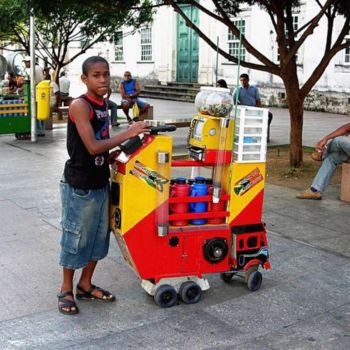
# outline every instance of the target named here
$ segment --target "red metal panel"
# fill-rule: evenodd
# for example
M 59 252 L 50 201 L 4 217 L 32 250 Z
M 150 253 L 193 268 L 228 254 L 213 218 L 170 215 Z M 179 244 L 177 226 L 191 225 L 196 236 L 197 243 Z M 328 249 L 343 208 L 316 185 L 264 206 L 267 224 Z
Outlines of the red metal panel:
M 263 206 L 264 190 L 263 190 L 258 193 L 246 207 L 242 210 L 238 216 L 236 216 L 230 224 L 232 226 L 250 225 L 252 224 L 261 223 L 262 210 Z
M 151 213 L 129 231 L 123 237 L 126 243 L 140 277 L 144 279 L 153 279 L 158 280 L 165 277 L 176 277 L 192 275 L 200 276 L 204 273 L 209 273 L 227 271 L 229 268 L 229 254 L 219 263 L 213 264 L 205 260 L 203 253 L 203 247 L 206 240 L 219 237 L 226 239 L 230 248 L 231 235 L 229 227 L 226 225 L 223 229 L 213 225 L 213 229 L 199 230 L 195 226 L 191 232 L 189 225 L 185 227 L 189 230 L 185 232 L 172 232 L 164 237 L 158 237 L 156 233 L 155 220 L 155 213 Z M 175 242 L 179 240 L 175 246 L 171 246 L 171 241 Z

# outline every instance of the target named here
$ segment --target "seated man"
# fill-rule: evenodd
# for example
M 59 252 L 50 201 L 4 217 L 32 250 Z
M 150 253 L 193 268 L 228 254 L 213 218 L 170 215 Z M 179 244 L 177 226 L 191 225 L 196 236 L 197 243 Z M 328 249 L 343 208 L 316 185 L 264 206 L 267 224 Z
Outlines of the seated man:
M 350 123 L 347 123 L 323 138 L 317 143 L 315 147 L 317 151 L 312 154 L 312 159 L 322 161 L 322 164 L 315 177 L 310 188 L 298 194 L 296 198 L 303 199 L 311 199 L 318 200 L 322 199 L 322 194 L 331 180 L 337 166 L 348 160 L 350 156 L 350 137 L 346 136 L 350 134 Z
M 236 92 L 238 95 L 238 100 L 241 105 L 252 106 L 257 107 L 261 107 L 260 93 L 259 92 L 258 88 L 249 84 L 249 78 L 248 74 L 244 74 L 246 73 L 240 75 L 240 81 L 242 86 L 235 92 L 234 97 L 234 102 L 236 99 Z M 272 121 L 273 117 L 272 113 L 270 111 L 268 114 L 268 127 L 267 142 L 271 141 L 270 140 L 270 125 Z
M 124 73 L 124 77 L 119 86 L 119 91 L 122 99 L 121 104 L 122 104 L 122 108 L 128 120 L 129 124 L 131 124 L 133 120 L 131 118 L 129 115 L 129 109 L 133 107 L 134 103 L 136 102 L 139 109 L 139 114 L 141 115 L 147 111 L 150 107 L 150 105 L 142 100 L 138 97 L 141 92 L 139 84 L 137 80 L 132 78 L 131 74 L 128 70 Z M 135 117 L 134 121 L 138 121 Z
M 15 74 L 12 72 L 8 72 L 7 77 L 9 89 L 11 94 L 15 94 L 17 91 L 17 82 Z

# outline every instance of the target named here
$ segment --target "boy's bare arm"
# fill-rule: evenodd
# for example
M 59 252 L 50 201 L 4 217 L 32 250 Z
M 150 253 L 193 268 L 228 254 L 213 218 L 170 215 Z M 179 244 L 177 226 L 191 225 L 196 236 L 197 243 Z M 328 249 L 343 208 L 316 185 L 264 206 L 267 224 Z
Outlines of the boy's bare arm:
M 131 97 L 136 98 L 134 97 L 138 97 L 141 92 L 140 86 L 138 81 L 136 79 L 135 84 L 135 91 L 132 95 Z
M 124 99 L 129 99 L 129 98 L 125 93 L 124 87 L 122 83 L 120 83 L 119 86 L 119 92 L 123 100 Z
M 96 140 L 95 134 L 90 122 L 89 117 L 91 112 L 88 104 L 84 100 L 78 99 L 71 104 L 69 109 L 69 113 L 73 118 L 79 134 L 86 148 L 91 155 L 94 155 L 102 153 L 114 148 L 126 140 L 135 136 L 141 133 L 145 133 L 149 131 L 149 126 L 147 126 L 145 122 L 140 122 L 134 123 L 125 131 L 116 135 L 109 139 L 101 140 Z

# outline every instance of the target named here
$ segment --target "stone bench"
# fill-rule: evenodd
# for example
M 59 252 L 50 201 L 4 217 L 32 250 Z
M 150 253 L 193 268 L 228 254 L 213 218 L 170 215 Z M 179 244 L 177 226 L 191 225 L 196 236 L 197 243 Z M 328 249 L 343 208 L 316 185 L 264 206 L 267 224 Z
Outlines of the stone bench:
M 153 105 L 150 105 L 149 109 L 146 112 L 139 116 L 139 118 L 141 121 L 146 120 L 153 120 L 153 115 L 154 109 Z
M 341 186 L 340 198 L 341 200 L 346 202 L 350 202 L 350 164 L 349 162 L 347 163 L 343 163 L 342 166 Z

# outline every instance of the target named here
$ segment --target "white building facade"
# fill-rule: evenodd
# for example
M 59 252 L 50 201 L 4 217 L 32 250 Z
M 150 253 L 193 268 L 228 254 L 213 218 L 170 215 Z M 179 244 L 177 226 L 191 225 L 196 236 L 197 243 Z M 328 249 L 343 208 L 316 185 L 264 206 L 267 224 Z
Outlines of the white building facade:
M 163 84 L 171 82 L 197 83 L 203 85 L 213 85 L 217 79 L 225 79 L 230 86 L 236 85 L 238 73 L 248 73 L 253 83 L 263 87 L 284 88 L 281 79 L 268 73 L 237 66 L 218 54 L 193 31 L 186 27 L 182 18 L 169 7 L 163 7 L 158 9 L 153 22 L 150 26 L 142 29 L 133 34 L 128 35 L 128 29 L 119 32 L 118 39 L 113 43 L 100 43 L 72 63 L 68 70 L 68 75 L 78 82 L 78 77 L 81 71 L 81 63 L 86 57 L 97 54 L 106 58 L 110 62 L 112 76 L 119 80 L 125 70 L 131 71 L 133 75 L 143 81 L 157 81 Z M 257 6 L 252 6 L 245 8 L 236 20 L 240 22 L 245 35 L 252 45 L 272 61 L 278 63 L 278 53 L 274 30 L 268 15 Z M 313 89 L 320 91 L 332 91 L 340 93 L 350 93 L 350 49 L 345 49 L 337 54 L 331 61 L 326 70 Z M 322 19 L 319 25 L 298 52 L 298 71 L 300 84 L 304 83 L 310 76 L 322 57 L 325 45 L 327 25 L 326 20 Z M 195 9 L 184 5 L 184 10 L 207 36 L 214 42 L 218 42 L 221 49 L 232 53 L 238 50 L 239 40 L 228 31 L 227 27 Z M 295 29 L 299 28 L 311 18 L 319 9 L 314 1 L 306 1 L 294 14 L 294 25 Z M 335 22 L 335 38 L 340 31 L 344 18 L 338 17 Z M 259 63 L 255 58 L 243 49 L 242 54 L 245 61 Z M 200 3 L 205 7 L 210 9 L 212 2 L 204 0 Z M 74 46 L 69 53 L 74 54 Z

